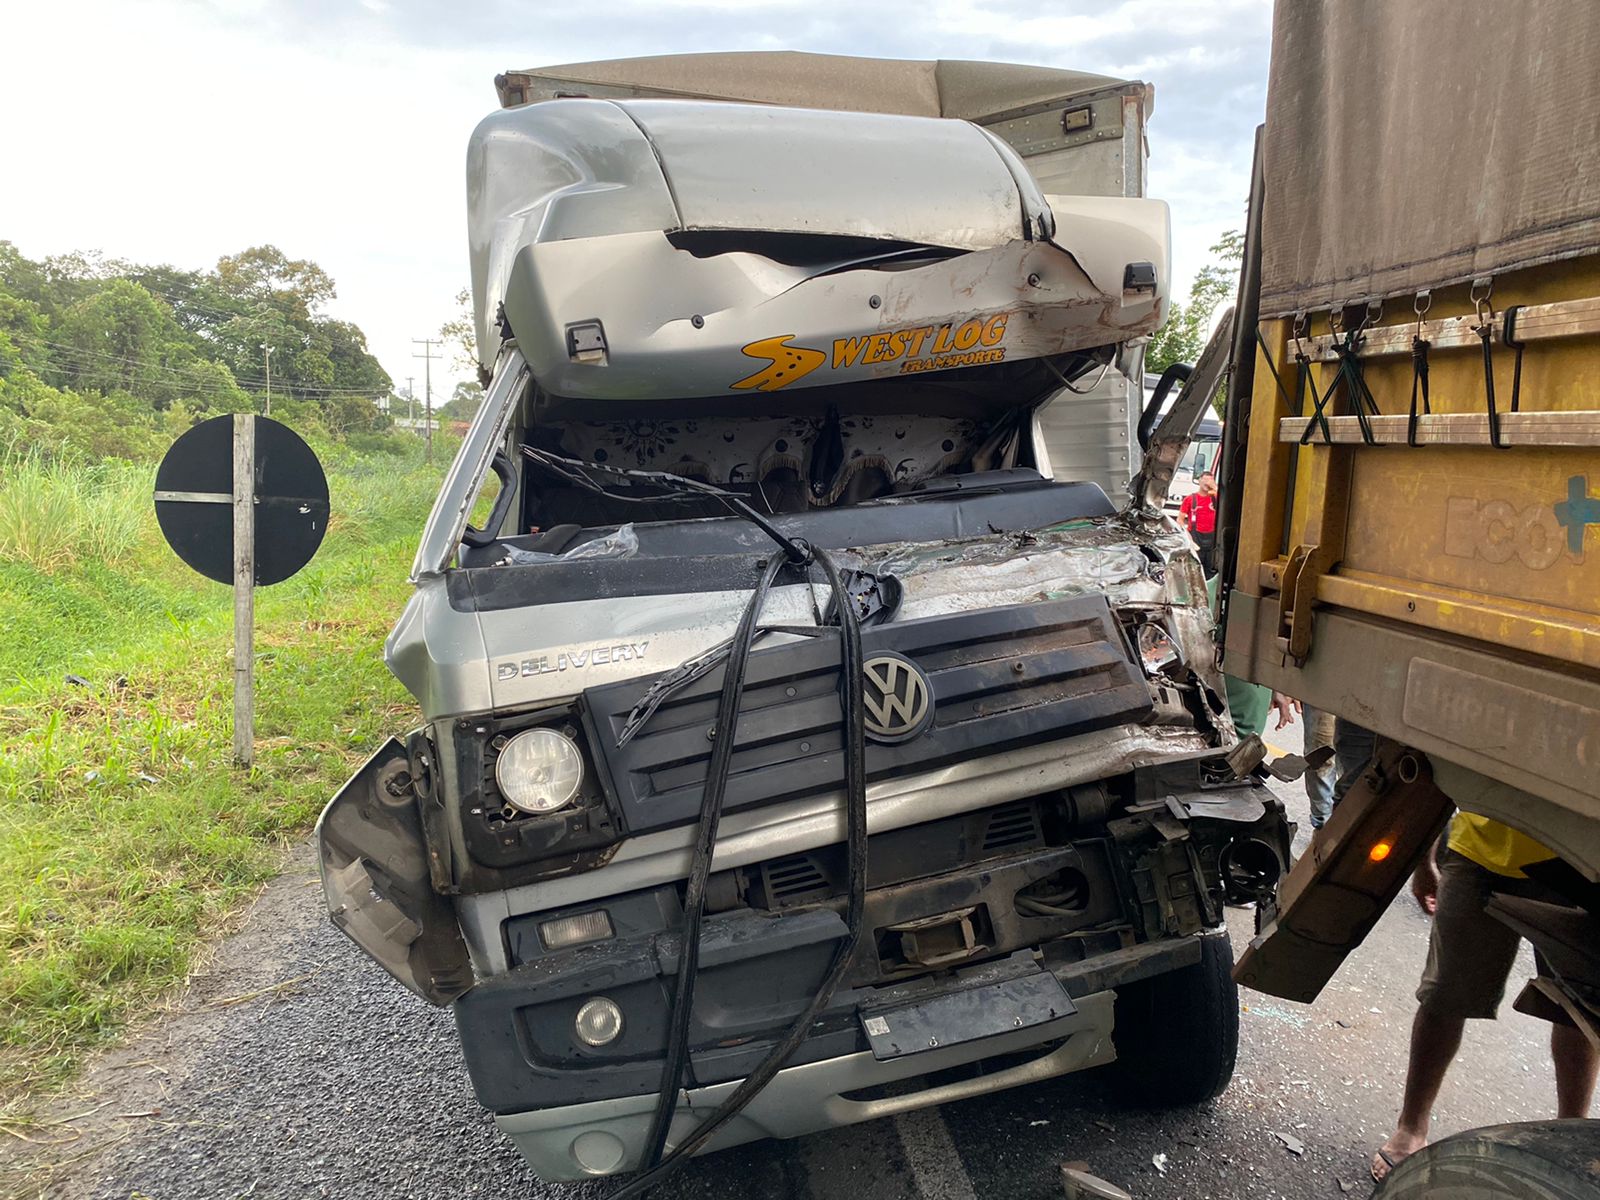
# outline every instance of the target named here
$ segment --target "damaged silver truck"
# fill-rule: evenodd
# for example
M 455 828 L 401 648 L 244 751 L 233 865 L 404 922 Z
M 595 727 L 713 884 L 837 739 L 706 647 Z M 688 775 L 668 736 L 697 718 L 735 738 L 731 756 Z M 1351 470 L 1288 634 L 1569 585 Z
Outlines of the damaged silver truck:
M 455 1015 L 476 1095 L 543 1178 L 629 1172 L 759 1137 L 789 1137 L 1106 1065 L 1138 1100 L 1193 1104 L 1224 1089 L 1233 1070 L 1238 1018 L 1223 904 L 1271 901 L 1292 831 L 1226 712 L 1204 582 L 1191 544 L 1162 512 L 1162 492 L 1226 356 L 1209 350 L 1139 456 L 1142 345 L 1167 310 L 1169 255 L 1166 206 L 1142 197 L 1148 87 L 1093 75 L 979 63 L 893 63 L 780 54 L 632 60 L 500 77 L 503 107 L 473 134 L 468 161 L 469 233 L 485 395 L 421 539 L 411 599 L 386 645 L 387 662 L 420 703 L 424 725 L 384 746 L 327 807 L 317 833 L 331 919 L 399 981 Z

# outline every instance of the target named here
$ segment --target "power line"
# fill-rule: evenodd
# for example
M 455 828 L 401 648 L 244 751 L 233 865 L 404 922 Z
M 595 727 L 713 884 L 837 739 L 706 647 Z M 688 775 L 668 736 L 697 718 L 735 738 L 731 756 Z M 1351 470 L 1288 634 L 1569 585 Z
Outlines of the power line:
M 183 369 L 136 357 L 115 355 L 55 342 L 21 333 L 13 333 L 13 337 L 36 346 L 47 347 L 54 352 L 51 357 L 77 358 L 81 367 L 85 356 L 99 360 L 144 368 L 148 370 L 179 377 L 185 376 Z M 331 396 L 343 395 L 369 396 L 385 391 L 383 387 L 375 385 L 369 387 L 305 385 L 287 384 L 294 391 Z M 262 377 L 234 376 L 235 384 L 262 386 L 266 382 Z M 215 362 L 197 358 L 195 362 Z M 285 383 L 280 375 L 280 386 Z

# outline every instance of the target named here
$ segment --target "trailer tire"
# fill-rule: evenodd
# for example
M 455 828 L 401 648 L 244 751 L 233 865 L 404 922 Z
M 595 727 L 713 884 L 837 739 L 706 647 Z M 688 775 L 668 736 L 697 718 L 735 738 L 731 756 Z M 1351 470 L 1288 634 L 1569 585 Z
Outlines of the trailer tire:
M 1432 1144 L 1402 1161 L 1375 1192 L 1375 1200 L 1442 1200 L 1469 1196 L 1476 1200 L 1591 1200 L 1600 1193 L 1600 1161 L 1595 1152 L 1600 1143 L 1600 1121 L 1578 1119 L 1498 1125 L 1460 1133 Z
M 1236 1062 L 1239 1027 L 1238 990 L 1232 976 L 1233 950 L 1227 933 L 1202 934 L 1200 962 L 1117 989 L 1113 1038 L 1118 1058 L 1110 1069 L 1118 1092 L 1127 1101 L 1148 1107 L 1176 1107 L 1200 1104 L 1219 1095 L 1230 1083 Z

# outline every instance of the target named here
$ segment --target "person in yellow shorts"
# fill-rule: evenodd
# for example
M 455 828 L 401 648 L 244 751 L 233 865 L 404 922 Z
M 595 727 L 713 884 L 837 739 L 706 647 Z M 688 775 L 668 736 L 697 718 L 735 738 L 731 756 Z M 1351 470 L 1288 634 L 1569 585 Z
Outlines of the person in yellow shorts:
M 1396 1129 L 1372 1159 L 1372 1177 L 1380 1180 L 1399 1162 L 1427 1144 L 1432 1108 L 1460 1043 L 1467 1019 L 1494 1019 L 1518 951 L 1520 936 L 1484 910 L 1493 892 L 1566 903 L 1559 895 L 1528 878 L 1523 868 L 1557 857 L 1548 848 L 1496 820 L 1462 811 L 1452 819 L 1446 848 L 1417 870 L 1412 889 L 1425 910 L 1434 916 L 1426 964 L 1417 994 L 1419 1005 L 1412 1028 L 1404 1098 Z M 1552 1025 L 1551 1048 L 1555 1072 L 1559 1118 L 1586 1117 L 1594 1093 L 1600 1053 L 1574 1025 L 1557 1023 Z M 1537 972 L 1547 976 L 1548 968 L 1536 952 Z

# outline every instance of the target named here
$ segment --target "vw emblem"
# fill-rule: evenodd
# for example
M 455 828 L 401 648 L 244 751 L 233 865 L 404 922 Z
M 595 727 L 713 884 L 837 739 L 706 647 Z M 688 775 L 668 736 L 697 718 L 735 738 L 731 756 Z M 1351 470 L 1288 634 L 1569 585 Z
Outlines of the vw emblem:
M 881 652 L 867 659 L 863 668 L 864 683 L 865 727 L 867 734 L 878 742 L 891 744 L 907 741 L 923 733 L 932 721 L 934 709 L 931 685 L 923 671 L 908 658 L 894 652 Z

